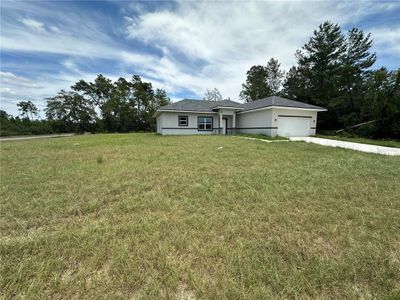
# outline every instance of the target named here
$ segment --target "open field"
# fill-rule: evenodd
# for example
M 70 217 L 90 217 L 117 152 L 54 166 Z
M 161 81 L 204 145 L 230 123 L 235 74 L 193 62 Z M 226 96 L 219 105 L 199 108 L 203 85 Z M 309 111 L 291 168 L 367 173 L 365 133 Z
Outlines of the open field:
M 345 141 L 357 143 L 368 144 L 382 146 L 389 147 L 400 148 L 400 141 L 392 140 L 387 140 L 371 139 L 356 137 L 333 136 L 326 135 L 316 135 L 316 137 L 324 138 L 329 139 Z
M 165 137 L 152 134 L 112 134 L 1 143 L 0 228 L 0 298 L 16 297 L 65 299 L 98 298 L 240 299 L 280 297 L 321 298 L 400 298 L 400 158 L 365 153 L 298 142 L 268 143 L 221 136 L 189 136 Z

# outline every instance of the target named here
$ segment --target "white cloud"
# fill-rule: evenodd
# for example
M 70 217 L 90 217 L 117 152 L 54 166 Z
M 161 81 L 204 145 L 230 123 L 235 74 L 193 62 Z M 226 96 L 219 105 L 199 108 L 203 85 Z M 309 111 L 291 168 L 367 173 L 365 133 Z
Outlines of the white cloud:
M 60 30 L 57 26 L 50 26 L 50 28 L 49 26 L 50 30 L 57 33 L 61 31 Z
M 6 87 L 1 87 L 0 90 L 0 94 L 11 95 L 15 95 L 16 93 L 15 91 L 10 88 Z
M 18 88 L 23 88 L 36 89 L 41 88 L 41 86 L 35 82 L 29 79 L 20 76 L 16 76 L 16 75 L 10 72 L 6 72 L 0 71 L 0 85 L 2 86 L 7 85 L 12 86 Z
M 71 59 L 64 60 L 62 63 L 63 66 L 67 69 L 73 72 L 73 73 L 82 74 L 82 72 L 79 68 L 75 61 L 74 60 L 70 58 Z
M 165 56 L 148 71 L 151 76 L 163 78 L 173 86 L 189 89 L 193 92 L 202 95 L 207 88 L 217 86 L 225 97 L 237 99 L 247 70 L 254 64 L 264 64 L 272 57 L 276 57 L 287 71 L 295 62 L 294 53 L 307 41 L 316 27 L 326 19 L 343 25 L 349 22 L 354 22 L 371 13 L 394 8 L 392 4 L 362 3 L 312 2 L 288 2 L 237 2 L 233 3 L 211 2 L 179 2 L 174 11 L 164 9 L 152 12 L 145 12 L 136 17 L 132 16 L 125 18 L 128 39 L 139 40 L 150 46 L 162 49 Z M 393 42 L 394 47 L 400 43 Z
M 28 18 L 24 18 L 20 20 L 24 25 L 28 27 L 38 31 L 40 32 L 44 32 L 45 30 L 44 24 L 40 22 L 33 19 Z
M 39 108 L 44 108 L 44 104 L 43 97 L 41 101 L 35 100 L 35 96 L 43 93 L 46 88 L 40 84 L 36 81 L 22 76 L 18 76 L 11 72 L 6 72 L 0 71 L 0 91 L 1 107 L 9 113 L 16 115 L 18 114 L 16 103 L 22 100 L 34 100 Z
M 69 31 L 65 31 L 57 27 L 51 26 L 51 31 L 42 32 L 36 31 L 27 31 L 15 26 L 1 26 L 6 28 L 1 33 L 1 48 L 10 51 L 37 52 L 86 57 L 93 59 L 98 58 L 107 59 L 111 59 L 132 64 L 140 64 L 153 63 L 157 57 L 143 53 L 129 51 L 122 43 L 117 42 L 98 30 L 95 24 L 88 24 L 85 28 L 75 27 L 69 28 Z M 68 19 L 68 22 L 74 22 L 78 24 L 82 21 L 74 17 L 74 19 Z M 69 23 L 64 26 L 69 27 Z
M 371 28 L 370 30 L 374 39 L 376 47 L 379 51 L 379 53 L 383 53 L 396 54 L 400 56 L 400 27 L 394 27 L 392 28 L 386 27 L 382 28 Z

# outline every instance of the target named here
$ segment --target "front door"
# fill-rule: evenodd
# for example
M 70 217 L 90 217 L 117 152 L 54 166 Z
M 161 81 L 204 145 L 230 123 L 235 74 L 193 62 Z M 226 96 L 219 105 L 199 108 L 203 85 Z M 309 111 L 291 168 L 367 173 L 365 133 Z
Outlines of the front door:
M 225 136 L 227 133 L 227 118 L 223 118 L 222 127 L 222 132 Z

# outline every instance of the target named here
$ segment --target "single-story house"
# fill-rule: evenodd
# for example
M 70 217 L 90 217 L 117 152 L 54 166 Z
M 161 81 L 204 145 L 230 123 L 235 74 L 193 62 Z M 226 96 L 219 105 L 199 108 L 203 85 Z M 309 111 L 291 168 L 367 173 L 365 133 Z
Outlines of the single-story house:
M 229 134 L 237 132 L 251 134 L 264 134 L 270 136 L 276 136 L 276 135 L 288 137 L 295 136 L 307 136 L 316 134 L 317 118 L 317 112 L 327 111 L 324 108 L 276 96 L 272 96 L 266 98 L 247 103 L 240 103 L 229 100 L 217 101 L 213 101 L 186 99 L 169 104 L 161 107 L 156 111 L 155 116 L 157 120 L 157 132 L 163 135 L 208 134 Z

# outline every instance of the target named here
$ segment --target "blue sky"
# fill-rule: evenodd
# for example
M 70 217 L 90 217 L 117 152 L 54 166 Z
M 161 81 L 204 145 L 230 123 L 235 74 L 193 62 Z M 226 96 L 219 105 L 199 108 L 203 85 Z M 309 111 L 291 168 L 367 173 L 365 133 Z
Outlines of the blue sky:
M 1 0 L 1 37 L 0 86 L 1 108 L 14 115 L 18 113 L 16 103 L 20 100 L 31 100 L 42 110 L 45 106 L 45 98 L 53 95 L 61 89 L 67 89 L 79 79 L 92 80 L 100 73 L 114 80 L 121 76 L 127 78 L 134 74 L 140 74 L 144 80 L 151 81 L 156 88 L 164 88 L 173 101 L 184 97 L 201 98 L 207 88 L 218 88 L 224 97 L 237 100 L 248 69 L 254 64 L 265 64 L 272 57 L 278 58 L 285 70 L 295 63 L 294 53 L 306 42 L 320 23 L 326 20 L 338 23 L 346 30 L 357 27 L 371 33 L 375 42 L 373 48 L 379 58 L 373 68 L 384 66 L 390 69 L 400 68 L 400 1 L 345 1 L 279 1 L 236 2 L 219 1 L 207 2 L 191 1 L 177 2 L 85 1 L 13 1 Z

